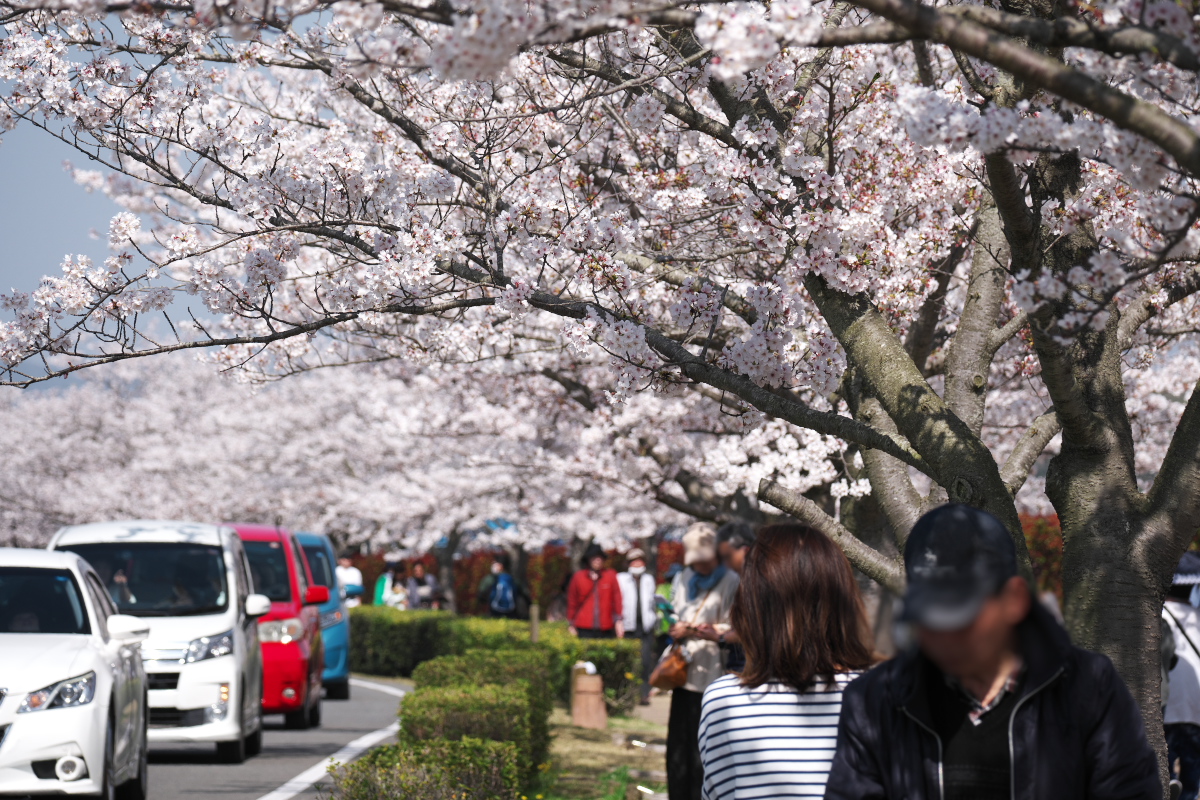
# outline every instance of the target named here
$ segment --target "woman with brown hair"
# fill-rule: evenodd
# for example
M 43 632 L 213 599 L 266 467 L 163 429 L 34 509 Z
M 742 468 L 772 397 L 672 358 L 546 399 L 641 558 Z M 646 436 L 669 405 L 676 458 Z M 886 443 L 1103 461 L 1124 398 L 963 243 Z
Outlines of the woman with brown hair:
M 699 742 L 704 771 L 705 800 L 789 797 L 822 797 L 835 748 L 843 688 L 874 663 L 863 604 L 849 563 L 838 547 L 823 534 L 801 525 L 771 525 L 760 530 L 746 557 L 732 612 L 732 626 L 742 641 L 746 658 L 744 671 L 717 679 L 703 694 Z

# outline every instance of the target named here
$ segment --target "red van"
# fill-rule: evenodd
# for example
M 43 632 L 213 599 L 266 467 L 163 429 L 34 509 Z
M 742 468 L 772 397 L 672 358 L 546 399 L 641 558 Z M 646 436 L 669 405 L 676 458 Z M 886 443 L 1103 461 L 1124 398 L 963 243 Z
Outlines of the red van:
M 322 679 L 324 667 L 324 655 L 321 635 L 319 606 L 329 600 L 329 589 L 314 583 L 302 549 L 290 532 L 276 527 L 234 524 L 234 528 L 242 539 L 249 564 L 255 592 L 265 595 L 271 600 L 271 611 L 258 621 L 263 661 L 262 711 L 267 714 L 282 713 L 289 728 L 308 728 L 320 725 Z

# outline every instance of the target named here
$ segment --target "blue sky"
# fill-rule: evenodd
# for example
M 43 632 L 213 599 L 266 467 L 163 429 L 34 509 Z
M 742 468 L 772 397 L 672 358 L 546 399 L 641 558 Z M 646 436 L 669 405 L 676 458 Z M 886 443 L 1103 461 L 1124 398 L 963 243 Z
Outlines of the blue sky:
M 78 166 L 87 168 L 86 158 L 42 131 L 24 124 L 0 137 L 0 292 L 6 293 L 11 289 L 30 291 L 36 288 L 42 275 L 59 273 L 59 265 L 67 253 L 88 255 L 98 262 L 108 255 L 106 236 L 108 220 L 120 209 L 100 193 L 89 194 L 75 184 L 61 166 L 63 161 L 70 160 Z M 100 239 L 89 238 L 91 228 L 102 234 Z

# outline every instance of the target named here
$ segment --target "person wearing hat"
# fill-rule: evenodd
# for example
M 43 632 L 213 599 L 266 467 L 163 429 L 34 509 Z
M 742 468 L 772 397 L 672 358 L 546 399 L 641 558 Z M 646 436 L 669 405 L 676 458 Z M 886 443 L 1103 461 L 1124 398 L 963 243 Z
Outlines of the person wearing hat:
M 1175 664 L 1169 671 L 1168 680 L 1164 685 L 1165 702 L 1164 725 L 1168 749 L 1168 761 L 1173 771 L 1177 760 L 1180 766 L 1176 777 L 1182 784 L 1181 800 L 1196 800 L 1200 784 L 1200 649 L 1200 614 L 1189 601 L 1200 582 L 1200 554 L 1187 551 L 1180 562 L 1165 601 L 1162 616 L 1174 645 Z
M 605 554 L 600 546 L 593 543 L 586 550 L 581 560 L 581 569 L 575 573 L 568 587 L 568 605 L 567 612 L 570 632 L 581 638 L 621 638 L 624 634 L 622 596 L 615 571 L 605 567 Z
M 901 619 L 912 624 L 916 645 L 851 683 L 844 693 L 835 754 L 825 793 L 826 800 L 967 800 L 1025 799 L 1088 800 L 1163 798 L 1157 759 L 1147 740 L 1140 711 L 1108 658 L 1074 646 L 1018 573 L 1016 551 L 1007 530 L 994 516 L 964 505 L 944 505 L 917 521 L 904 547 L 907 586 Z
M 622 600 L 624 638 L 639 639 L 641 644 L 642 669 L 641 704 L 648 705 L 650 686 L 648 682 L 655 663 L 656 609 L 654 576 L 647 571 L 644 550 L 635 547 L 626 554 L 627 571 L 618 574 L 617 578 Z
M 739 583 L 737 574 L 721 562 L 717 550 L 716 531 L 710 523 L 693 523 L 683 535 L 685 569 L 675 578 L 672 588 L 672 601 L 677 617 L 669 632 L 674 641 L 681 644 L 684 656 L 688 662 L 687 680 L 684 686 L 673 690 L 668 721 L 667 754 L 667 781 L 670 800 L 701 800 L 703 789 L 703 765 L 699 748 L 699 731 L 703 693 L 709 685 L 724 674 L 720 644 L 729 630 L 733 600 Z

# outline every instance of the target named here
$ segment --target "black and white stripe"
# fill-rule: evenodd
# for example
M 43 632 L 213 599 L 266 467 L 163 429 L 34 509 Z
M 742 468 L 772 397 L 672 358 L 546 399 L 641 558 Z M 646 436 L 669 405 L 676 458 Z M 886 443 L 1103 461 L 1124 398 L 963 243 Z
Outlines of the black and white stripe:
M 699 743 L 704 769 L 704 800 L 745 800 L 781 797 L 822 797 L 835 750 L 843 688 L 862 673 L 853 672 L 836 675 L 834 685 L 816 687 L 803 694 L 775 681 L 753 689 L 742 686 L 738 675 L 727 675 L 717 680 L 705 691 L 702 703 Z

